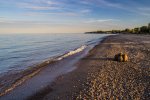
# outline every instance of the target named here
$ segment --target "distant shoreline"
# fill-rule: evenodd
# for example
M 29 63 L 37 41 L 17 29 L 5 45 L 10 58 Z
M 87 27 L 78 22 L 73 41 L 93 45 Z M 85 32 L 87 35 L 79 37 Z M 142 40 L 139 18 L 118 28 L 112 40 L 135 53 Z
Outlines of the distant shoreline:
M 146 26 L 137 27 L 132 29 L 127 28 L 122 30 L 112 30 L 106 31 L 100 30 L 88 32 L 85 32 L 85 34 L 146 34 L 150 35 L 150 23 Z
M 131 35 L 129 34 L 133 35 L 133 33 L 126 32 L 121 32 L 119 33 L 115 32 L 117 33 L 108 32 L 104 33 L 106 32 L 99 33 L 101 32 L 86 32 L 83 34 L 119 34 L 117 35 L 122 34 Z M 150 33 L 134 33 L 136 35 L 150 35 Z

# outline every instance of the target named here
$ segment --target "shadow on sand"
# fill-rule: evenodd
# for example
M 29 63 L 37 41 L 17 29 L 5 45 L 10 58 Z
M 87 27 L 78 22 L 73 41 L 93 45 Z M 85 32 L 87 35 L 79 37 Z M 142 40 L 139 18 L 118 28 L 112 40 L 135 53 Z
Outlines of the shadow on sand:
M 93 60 L 106 61 L 114 61 L 114 58 L 104 58 L 106 57 L 100 58 L 91 58 L 87 57 L 82 59 L 83 60 Z

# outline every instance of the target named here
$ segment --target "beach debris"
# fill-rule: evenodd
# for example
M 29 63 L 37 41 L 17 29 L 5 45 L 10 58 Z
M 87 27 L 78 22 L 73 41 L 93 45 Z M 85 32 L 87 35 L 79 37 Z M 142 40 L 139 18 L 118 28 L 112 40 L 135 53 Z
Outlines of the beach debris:
M 123 54 L 122 52 L 120 53 L 115 55 L 114 60 L 116 61 L 123 62 L 127 62 L 128 61 L 128 57 L 127 54 Z

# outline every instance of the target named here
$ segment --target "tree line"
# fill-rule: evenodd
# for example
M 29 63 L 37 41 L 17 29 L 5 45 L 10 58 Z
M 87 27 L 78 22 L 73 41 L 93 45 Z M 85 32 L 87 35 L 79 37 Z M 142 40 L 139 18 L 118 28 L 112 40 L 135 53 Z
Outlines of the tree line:
M 87 33 L 100 34 L 98 33 L 105 34 L 150 34 L 150 22 L 147 26 L 135 27 L 137 28 L 129 29 L 129 28 L 122 30 L 118 30 L 104 31 L 100 30 L 91 32 L 85 32 Z

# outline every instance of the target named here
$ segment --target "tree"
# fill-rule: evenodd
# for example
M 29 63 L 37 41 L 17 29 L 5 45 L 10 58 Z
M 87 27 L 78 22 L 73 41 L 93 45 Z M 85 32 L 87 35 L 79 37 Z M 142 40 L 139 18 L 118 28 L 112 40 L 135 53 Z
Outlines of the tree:
M 150 34 L 150 22 L 148 25 L 148 31 Z
M 130 29 L 126 28 L 128 29 L 125 29 L 125 32 L 130 33 L 131 32 Z
M 149 31 L 147 26 L 144 26 L 140 27 L 140 32 L 143 33 L 148 33 L 148 31 Z
M 150 22 L 148 25 L 148 29 L 150 29 Z
M 140 28 L 134 28 L 134 33 L 139 33 L 140 32 Z

